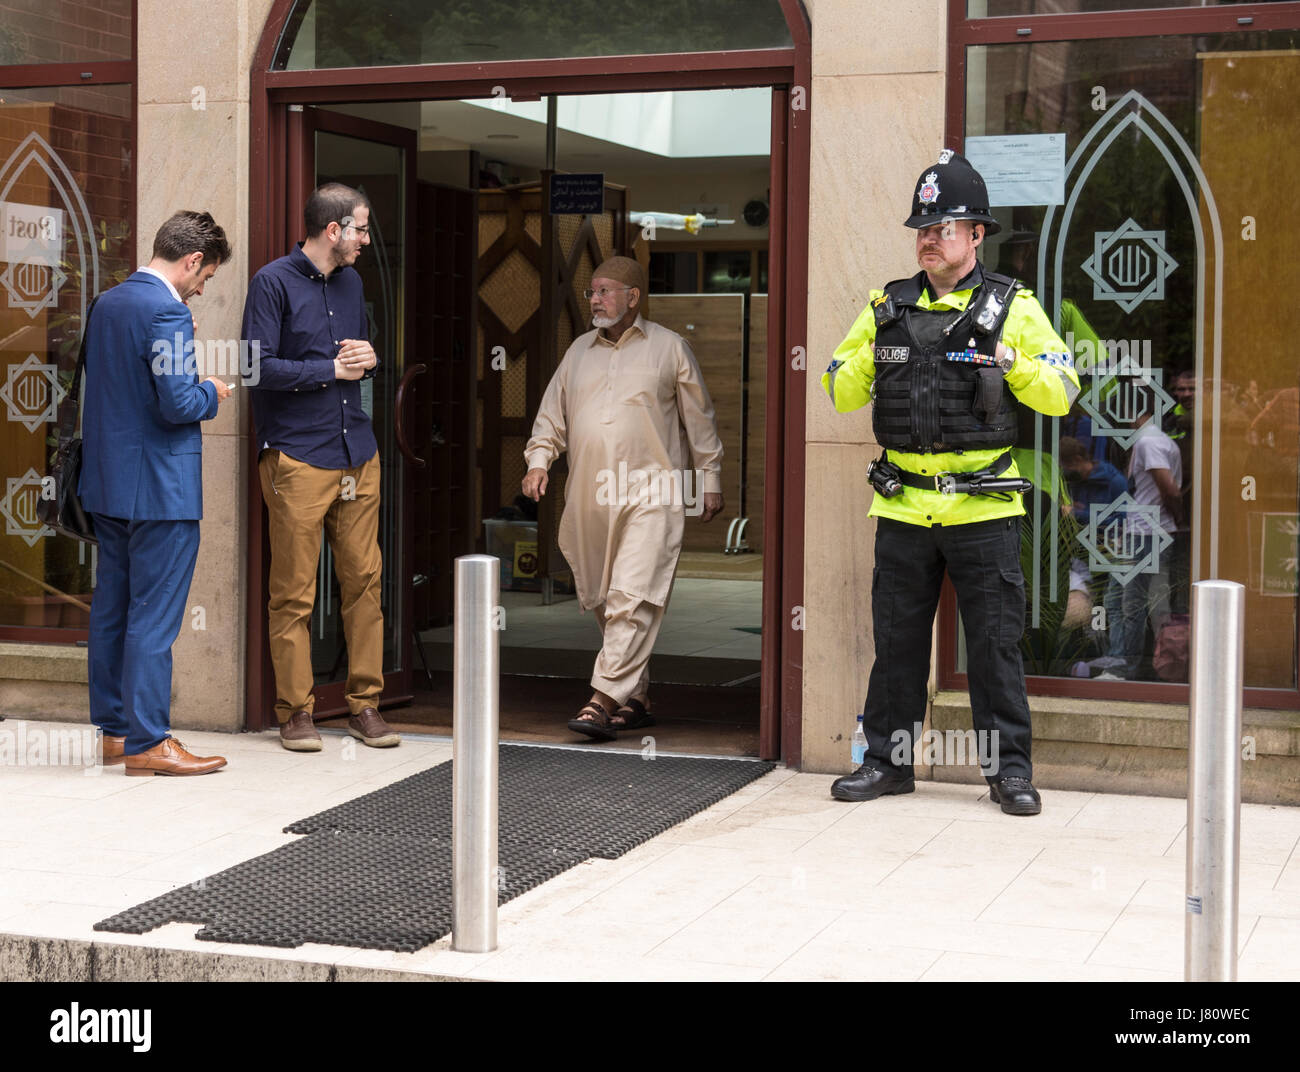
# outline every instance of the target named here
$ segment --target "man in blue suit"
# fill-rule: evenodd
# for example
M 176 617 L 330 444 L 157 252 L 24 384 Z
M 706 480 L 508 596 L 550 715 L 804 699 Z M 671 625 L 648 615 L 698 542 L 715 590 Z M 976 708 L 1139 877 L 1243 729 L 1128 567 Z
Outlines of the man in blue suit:
M 180 632 L 197 555 L 202 504 L 202 420 L 212 419 L 231 388 L 213 376 L 200 383 L 195 367 L 192 317 L 185 300 L 197 294 L 232 253 L 224 232 L 208 213 L 181 211 L 172 216 L 156 233 L 151 262 L 99 297 L 87 324 L 83 424 L 83 466 L 79 490 L 83 506 L 92 516 L 99 547 L 97 582 L 91 607 L 88 661 L 91 719 L 102 731 L 105 763 L 124 762 L 127 776 L 206 774 L 225 765 L 224 757 L 194 757 L 169 735 L 172 670 L 171 647 Z

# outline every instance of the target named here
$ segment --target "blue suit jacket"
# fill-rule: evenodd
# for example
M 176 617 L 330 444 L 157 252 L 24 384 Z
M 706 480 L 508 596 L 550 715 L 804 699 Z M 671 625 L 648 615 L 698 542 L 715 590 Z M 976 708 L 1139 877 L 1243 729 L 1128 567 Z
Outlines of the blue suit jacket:
M 83 404 L 83 463 L 79 491 L 85 510 L 128 520 L 196 520 L 202 517 L 202 439 L 200 421 L 214 417 L 219 406 L 214 385 L 200 382 L 193 361 L 193 324 L 189 308 L 176 300 L 163 282 L 151 274 L 137 271 L 121 284 L 104 293 L 95 306 L 88 327 Z

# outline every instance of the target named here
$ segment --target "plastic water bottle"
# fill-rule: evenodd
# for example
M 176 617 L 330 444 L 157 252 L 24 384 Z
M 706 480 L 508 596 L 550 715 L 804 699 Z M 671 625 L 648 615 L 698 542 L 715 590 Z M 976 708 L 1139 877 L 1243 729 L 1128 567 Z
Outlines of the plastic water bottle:
M 863 727 L 863 714 L 858 714 L 856 721 L 856 726 L 851 740 L 852 754 L 852 761 L 855 767 L 861 766 L 865 761 L 865 755 L 867 743 Z

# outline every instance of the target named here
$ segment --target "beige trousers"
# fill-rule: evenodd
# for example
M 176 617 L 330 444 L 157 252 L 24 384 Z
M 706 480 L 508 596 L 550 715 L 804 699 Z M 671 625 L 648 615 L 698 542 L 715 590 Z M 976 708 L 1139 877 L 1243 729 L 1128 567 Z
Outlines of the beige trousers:
M 667 606 L 657 606 L 615 589 L 609 589 L 605 602 L 597 606 L 594 611 L 603 639 L 602 649 L 597 657 L 591 684 L 593 688 L 609 695 L 622 705 L 631 697 L 645 697 L 649 687 L 648 665 Z
M 348 655 L 347 702 L 352 715 L 378 704 L 383 687 L 383 619 L 381 605 L 382 560 L 378 540 L 380 465 L 377 454 L 358 468 L 341 470 L 319 469 L 275 450 L 265 450 L 258 461 L 261 486 L 268 511 L 271 558 L 268 586 L 269 645 L 276 681 L 276 716 L 282 724 L 297 710 L 314 710 L 310 623 L 315 597 L 322 529 L 332 550 L 341 590 L 341 612 Z

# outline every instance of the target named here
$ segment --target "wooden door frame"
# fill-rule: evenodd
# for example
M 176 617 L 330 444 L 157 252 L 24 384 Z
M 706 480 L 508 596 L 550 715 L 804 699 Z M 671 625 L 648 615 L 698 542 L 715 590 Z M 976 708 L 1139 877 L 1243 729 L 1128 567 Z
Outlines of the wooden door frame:
M 296 0 L 275 0 L 266 20 L 250 71 L 251 138 L 249 164 L 250 274 L 284 252 L 274 247 L 275 237 L 285 233 L 290 161 L 286 159 L 292 105 L 445 99 L 490 98 L 503 86 L 512 98 L 535 99 L 543 95 L 760 87 L 772 88 L 771 217 L 769 226 L 768 501 L 765 519 L 760 724 L 760 756 L 798 766 L 802 757 L 802 618 L 804 533 L 806 356 L 811 82 L 811 29 L 801 0 L 778 0 L 794 44 L 787 48 L 710 52 L 297 71 L 271 70 Z M 255 480 L 248 481 L 247 727 L 257 728 L 268 667 L 263 593 L 254 581 L 262 576 L 263 537 L 260 492 Z M 247 464 L 255 471 L 255 440 L 250 435 Z
M 417 139 L 410 130 L 343 114 L 316 110 L 309 114 L 301 108 L 287 110 L 285 150 L 287 203 L 304 204 L 315 183 L 315 160 L 311 135 L 318 131 L 398 145 L 404 149 L 404 277 L 401 284 L 408 296 L 402 311 L 403 337 L 408 346 L 414 334 L 414 307 L 412 301 L 416 231 L 414 207 Z M 251 731 L 274 728 L 275 682 L 266 635 L 266 586 L 269 556 L 259 480 L 250 480 L 249 513 L 248 618 L 249 644 L 246 728 Z M 400 670 L 385 674 L 385 692 L 380 707 L 409 702 L 413 652 L 411 642 L 412 609 L 409 597 L 404 603 L 397 641 L 400 653 Z M 342 681 L 314 687 L 317 719 L 347 712 Z M 266 235 L 268 246 L 277 243 L 282 250 L 292 249 L 302 222 L 291 220 L 286 209 L 280 217 L 281 231 Z M 409 555 L 412 534 L 410 510 L 403 510 L 401 539 L 405 555 Z M 258 449 L 255 435 L 248 435 L 251 472 L 256 473 Z M 403 496 L 409 502 L 410 469 L 404 464 Z M 261 635 L 254 647 L 254 627 Z M 284 254 L 272 252 L 267 261 Z

